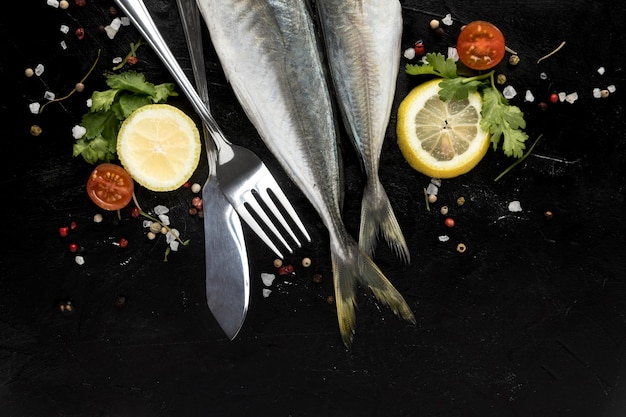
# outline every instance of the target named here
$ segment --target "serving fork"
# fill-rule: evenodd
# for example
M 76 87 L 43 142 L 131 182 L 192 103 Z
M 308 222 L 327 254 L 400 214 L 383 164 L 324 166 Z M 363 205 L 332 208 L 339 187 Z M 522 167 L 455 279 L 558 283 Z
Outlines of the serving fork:
M 274 239 L 278 240 L 283 247 L 293 254 L 292 245 L 287 242 L 270 216 L 275 218 L 297 247 L 302 245 L 283 213 L 287 214 L 290 219 L 307 241 L 311 240 L 309 234 L 286 196 L 267 167 L 255 153 L 246 148 L 232 143 L 228 141 L 206 105 L 196 91 L 167 45 L 142 0 L 114 0 L 150 45 L 170 72 L 191 103 L 194 109 L 204 124 L 217 149 L 217 161 L 216 172 L 221 190 L 238 214 L 272 251 L 280 258 L 284 257 Z M 274 199 L 282 206 L 282 212 L 277 206 Z M 265 230 L 271 231 L 271 238 Z M 264 209 L 261 202 L 269 212 Z

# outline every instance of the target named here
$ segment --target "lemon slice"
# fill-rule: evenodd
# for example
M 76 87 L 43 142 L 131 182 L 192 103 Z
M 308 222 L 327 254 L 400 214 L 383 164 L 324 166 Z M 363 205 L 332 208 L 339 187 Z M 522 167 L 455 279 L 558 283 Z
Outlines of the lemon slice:
M 128 116 L 121 126 L 117 138 L 117 153 L 121 163 L 133 179 L 144 187 L 154 191 L 169 191 L 179 188 L 191 177 L 199 162 L 201 147 L 199 132 L 193 120 L 178 108 L 167 104 L 151 104 L 140 107 Z
M 476 166 L 484 156 L 489 148 L 490 135 L 480 127 L 482 102 L 481 94 L 477 92 L 469 94 L 468 99 L 443 101 L 438 96 L 440 79 L 434 79 L 415 87 L 403 100 L 398 108 L 397 139 L 400 150 L 410 166 L 419 172 L 434 178 L 452 178 L 466 173 Z

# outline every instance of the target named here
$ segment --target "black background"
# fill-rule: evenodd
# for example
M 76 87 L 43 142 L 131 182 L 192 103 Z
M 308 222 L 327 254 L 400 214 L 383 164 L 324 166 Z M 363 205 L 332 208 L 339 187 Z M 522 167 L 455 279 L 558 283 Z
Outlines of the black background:
M 444 53 L 453 45 L 461 25 L 477 19 L 493 21 L 522 60 L 515 68 L 503 63 L 497 67 L 519 93 L 511 102 L 524 110 L 531 142 L 543 134 L 532 155 L 497 183 L 493 179 L 513 161 L 492 150 L 471 173 L 442 182 L 438 202 L 427 211 L 423 191 L 430 179 L 410 169 L 398 151 L 394 134 L 397 105 L 410 89 L 426 79 L 406 75 L 401 66 L 395 103 L 379 172 L 407 238 L 413 262 L 404 267 L 382 243 L 374 259 L 414 309 L 417 325 L 406 325 L 360 288 L 357 330 L 351 351 L 346 350 L 339 337 L 334 306 L 326 301 L 332 290 L 327 234 L 316 214 L 257 137 L 230 90 L 207 38 L 205 48 L 213 112 L 229 138 L 258 152 L 287 191 L 314 239 L 285 260 L 295 266 L 295 277 L 278 276 L 267 299 L 262 294 L 261 272 L 275 273 L 272 254 L 246 229 L 251 264 L 252 298 L 246 322 L 234 342 L 226 339 L 205 304 L 203 222 L 187 213 L 193 195 L 188 188 L 161 194 L 138 188 L 137 197 L 146 210 L 160 203 L 169 207 L 173 226 L 192 242 L 163 261 L 165 239 L 147 240 L 141 222 L 124 209 L 118 222 L 115 213 L 105 213 L 100 225 L 91 220 L 99 210 L 87 197 L 84 184 L 93 167 L 72 155 L 72 127 L 80 122 L 90 92 L 105 89 L 103 73 L 140 38 L 134 27 L 123 27 L 113 41 L 97 30 L 110 22 L 112 1 L 96 0 L 62 10 L 31 0 L 12 3 L 0 16 L 0 68 L 3 84 L 1 104 L 3 249 L 0 264 L 0 415 L 10 417 L 43 416 L 481 416 L 584 416 L 617 417 L 626 415 L 626 270 L 624 236 L 626 126 L 624 119 L 624 3 L 613 1 L 402 1 L 404 20 L 403 49 L 422 38 L 428 51 Z M 153 0 L 145 2 L 186 72 L 192 74 L 174 1 Z M 345 148 L 346 188 L 344 214 L 350 232 L 357 234 L 362 174 L 348 141 Z M 33 115 L 27 107 L 49 90 L 61 98 L 87 73 L 100 49 L 101 56 L 84 92 L 46 107 L 42 114 Z M 147 45 L 139 47 L 137 69 L 154 83 L 173 81 Z M 555 103 L 542 113 L 536 106 L 553 92 L 579 93 L 576 103 Z M 427 23 L 451 13 L 454 23 L 442 38 L 434 35 Z M 447 230 L 437 209 L 448 204 L 457 227 Z M 78 266 L 68 248 L 70 241 L 81 245 L 86 264 Z M 593 98 L 592 90 L 614 84 L 618 90 L 605 99 Z M 190 182 L 202 183 L 208 174 L 204 156 Z M 42 76 L 26 78 L 23 70 L 41 63 L 46 67 Z M 78 227 L 63 239 L 57 229 L 75 220 Z M 169 101 L 195 116 L 183 95 Z M 564 41 L 566 47 L 540 63 L 536 61 Z M 508 203 L 520 200 L 523 212 L 509 213 Z M 36 138 L 28 133 L 32 124 L 41 125 L 44 133 Z M 61 312 L 59 302 L 72 301 L 73 313 Z M 86 37 L 79 41 L 73 34 L 77 27 L 85 27 Z M 114 245 L 121 236 L 131 242 L 125 250 Z M 523 101 L 527 88 L 537 97 L 533 104 Z M 125 307 L 116 308 L 114 300 L 122 294 L 127 300 Z M 303 256 L 313 259 L 310 269 L 299 266 Z M 324 275 L 321 285 L 311 282 L 314 272 Z M 462 255 L 455 250 L 460 241 L 469 247 Z M 461 194 L 467 201 L 461 208 L 454 203 Z M 59 31 L 61 23 L 71 28 L 67 36 Z M 543 217 L 547 209 L 555 214 L 550 221 Z

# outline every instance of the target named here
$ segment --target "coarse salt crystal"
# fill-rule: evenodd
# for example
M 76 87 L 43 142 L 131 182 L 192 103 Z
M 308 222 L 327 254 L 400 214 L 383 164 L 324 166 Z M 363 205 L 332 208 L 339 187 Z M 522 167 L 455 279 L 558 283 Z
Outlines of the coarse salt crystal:
M 174 240 L 169 243 L 169 245 L 171 250 L 174 251 L 178 251 L 179 246 L 180 242 L 178 240 Z
M 53 92 L 47 91 L 44 94 L 44 98 L 47 100 L 54 100 L 55 98 L 55 94 Z
M 165 214 L 169 212 L 169 208 L 163 205 L 156 205 L 153 210 L 155 214 L 159 215 L 161 214 Z
M 594 88 L 593 91 L 593 97 L 596 98 L 601 98 L 601 89 L 599 88 Z
M 68 49 L 67 48 L 67 45 L 65 41 L 61 41 L 60 44 L 61 48 L 64 50 Z
M 153 222 L 150 220 L 143 220 L 143 223 L 142 224 L 144 228 L 149 228 Z
M 414 48 L 407 48 L 404 52 L 404 57 L 407 59 L 411 60 L 415 58 L 416 53 Z
M 438 187 L 440 187 L 442 183 L 440 178 L 432 178 L 431 177 L 430 182 Z
M 447 242 L 449 240 L 449 236 L 445 235 L 442 235 L 438 237 L 439 241 L 442 242 Z
M 113 64 L 117 64 L 121 63 L 123 59 L 120 57 L 117 57 L 113 58 L 112 62 Z
M 59 1 L 55 0 L 47 0 L 47 5 L 52 7 L 57 8 L 59 7 Z
M 610 93 L 614 93 L 616 90 L 616 86 L 614 85 L 609 85 L 607 88 L 607 89 Z
M 130 26 L 130 19 L 128 17 L 124 16 L 125 17 L 121 17 L 120 20 L 122 26 Z
M 534 102 L 535 98 L 531 91 L 530 90 L 526 90 L 525 97 L 525 101 L 530 102 Z
M 262 290 L 262 294 L 264 298 L 268 298 L 270 295 L 272 291 L 272 290 L 265 288 L 263 289 Z
M 578 99 L 578 95 L 576 92 L 572 92 L 574 93 L 567 94 L 565 98 L 565 101 L 571 104 L 572 104 Z
M 459 57 L 457 48 L 453 47 L 448 47 L 447 52 L 447 54 L 448 58 L 453 59 L 455 62 L 459 60 Z
M 79 139 L 83 137 L 86 133 L 86 128 L 82 126 L 78 125 L 75 125 L 72 129 L 72 134 L 74 138 L 75 139 Z
M 109 26 L 114 30 L 118 32 L 122 24 L 120 18 L 114 18 L 111 22 Z
M 41 106 L 40 103 L 36 102 L 29 104 L 29 108 L 32 114 L 38 114 Z
M 44 66 L 42 64 L 38 64 L 35 68 L 35 75 L 39 76 L 43 74 L 44 70 Z
M 86 100 L 86 106 L 90 108 L 91 108 L 93 103 L 91 98 L 90 98 Z
M 261 278 L 264 285 L 268 287 L 271 286 L 275 278 L 275 276 L 274 274 L 266 273 L 261 273 Z
M 158 217 L 160 221 L 163 225 L 168 226 L 170 223 L 169 216 L 165 214 L 159 214 Z
M 566 95 L 566 93 L 564 92 L 559 92 L 558 95 L 559 101 L 561 102 L 565 101 Z
M 508 206 L 508 210 L 511 212 L 521 212 L 522 210 L 520 202 L 516 200 L 517 201 L 511 201 Z
M 510 99 L 514 98 L 517 94 L 516 90 L 511 86 L 509 85 L 503 89 L 503 95 L 506 99 Z
M 105 32 L 109 38 L 110 39 L 114 39 L 118 31 L 110 26 L 111 25 L 108 25 L 104 27 Z
M 605 72 L 605 68 L 601 66 L 601 68 L 600 66 L 597 70 L 598 74 L 603 75 Z
M 426 193 L 430 195 L 437 195 L 438 193 L 438 186 L 432 183 L 429 183 L 426 190 Z
M 63 25 L 60 26 L 60 31 L 65 34 L 67 34 L 69 31 L 69 26 L 63 24 Z
M 542 80 L 546 80 L 548 77 L 546 73 L 545 72 L 541 72 L 543 73 L 540 73 L 540 79 Z
M 77 255 L 75 258 L 75 260 L 76 264 L 81 265 L 83 265 L 85 262 L 84 257 L 80 255 Z
M 442 23 L 448 26 L 452 25 L 453 23 L 452 17 L 451 14 L 447 14 L 442 20 Z

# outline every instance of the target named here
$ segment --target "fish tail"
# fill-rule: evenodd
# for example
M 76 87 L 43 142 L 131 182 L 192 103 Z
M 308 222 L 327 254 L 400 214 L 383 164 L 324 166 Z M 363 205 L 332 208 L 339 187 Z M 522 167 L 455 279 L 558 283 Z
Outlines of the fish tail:
M 371 257 L 373 257 L 379 234 L 383 236 L 387 243 L 392 249 L 406 264 L 410 264 L 410 254 L 404 237 L 394 213 L 387 195 L 378 177 L 369 177 L 363 193 L 361 213 L 359 244 L 362 250 Z
M 378 301 L 387 306 L 397 315 L 407 321 L 415 324 L 415 319 L 412 311 L 402 296 L 367 254 L 360 250 L 357 243 L 352 238 L 348 238 L 347 242 L 343 247 L 341 251 L 333 250 L 331 255 L 338 322 L 341 336 L 345 347 L 350 348 L 356 328 L 356 316 L 355 312 L 356 302 L 356 294 L 355 289 L 357 283 L 369 288 Z

